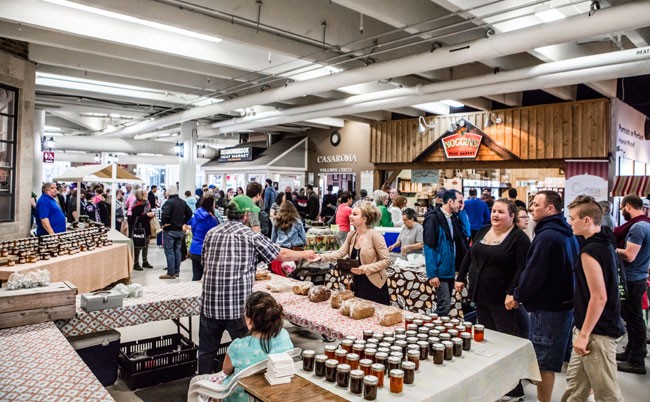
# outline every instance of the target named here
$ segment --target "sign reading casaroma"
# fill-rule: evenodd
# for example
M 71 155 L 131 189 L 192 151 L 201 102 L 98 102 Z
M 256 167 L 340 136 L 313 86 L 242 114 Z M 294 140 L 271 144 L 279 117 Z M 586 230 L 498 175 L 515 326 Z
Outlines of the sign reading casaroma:
M 461 129 L 455 133 L 441 139 L 446 157 L 449 159 L 466 158 L 476 158 L 482 139 L 481 135 L 469 132 L 465 129 Z

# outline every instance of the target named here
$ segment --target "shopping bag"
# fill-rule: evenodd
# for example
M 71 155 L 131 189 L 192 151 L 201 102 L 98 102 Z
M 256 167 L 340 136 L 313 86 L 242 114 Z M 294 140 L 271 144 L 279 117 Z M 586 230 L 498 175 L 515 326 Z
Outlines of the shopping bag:
M 161 228 L 159 220 L 154 216 L 154 217 L 150 219 L 149 224 L 150 222 L 150 231 L 152 235 L 156 235 L 161 232 L 162 232 L 162 228 Z
M 135 248 L 141 248 L 145 247 L 146 241 L 146 234 L 145 230 L 139 222 L 137 222 L 133 230 L 132 238 L 133 242 Z
M 128 223 L 126 219 L 123 219 L 120 226 L 120 231 L 123 235 L 128 236 L 129 226 L 128 228 Z

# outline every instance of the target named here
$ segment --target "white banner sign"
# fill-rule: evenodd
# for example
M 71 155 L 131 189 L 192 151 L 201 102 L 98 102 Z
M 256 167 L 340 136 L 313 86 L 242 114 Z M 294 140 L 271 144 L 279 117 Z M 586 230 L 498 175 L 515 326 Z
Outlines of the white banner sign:
M 638 161 L 646 161 L 650 160 L 650 141 L 646 140 L 645 129 L 646 116 L 630 106 L 618 100 L 615 100 L 615 118 L 617 137 L 617 150 L 624 152 L 623 157 L 627 159 Z
M 566 180 L 565 184 L 564 203 L 564 213 L 568 220 L 568 206 L 578 195 L 587 195 L 592 197 L 597 201 L 607 200 L 608 194 L 608 182 L 600 177 L 592 175 L 585 174 L 574 176 Z

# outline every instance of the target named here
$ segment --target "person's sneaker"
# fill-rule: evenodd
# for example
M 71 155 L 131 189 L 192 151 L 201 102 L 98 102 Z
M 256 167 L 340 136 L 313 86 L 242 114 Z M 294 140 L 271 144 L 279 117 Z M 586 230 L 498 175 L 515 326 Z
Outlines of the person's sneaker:
M 628 361 L 624 362 L 621 362 L 617 363 L 617 367 L 618 371 L 629 373 L 646 375 L 646 369 L 645 364 L 639 365 L 634 364 Z
M 619 352 L 621 353 L 616 353 L 616 361 L 623 362 L 627 361 L 629 357 L 629 354 L 625 352 Z
M 159 279 L 176 279 L 176 276 L 172 275 L 164 274 L 159 277 Z
M 152 265 L 147 262 L 144 262 L 142 265 L 143 269 L 144 268 L 152 269 L 153 267 Z
M 496 402 L 520 402 L 525 401 L 525 396 L 510 396 L 506 395 L 502 397 Z
M 138 264 L 134 264 L 133 269 L 134 270 L 139 271 L 143 271 L 143 268 Z

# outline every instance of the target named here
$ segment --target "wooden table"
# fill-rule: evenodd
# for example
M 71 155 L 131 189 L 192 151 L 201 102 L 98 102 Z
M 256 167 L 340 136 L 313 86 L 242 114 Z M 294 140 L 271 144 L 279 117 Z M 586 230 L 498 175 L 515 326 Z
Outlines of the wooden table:
M 299 376 L 294 376 L 290 383 L 271 386 L 264 377 L 264 373 L 259 373 L 239 380 L 239 384 L 248 394 L 261 401 L 266 402 L 341 402 L 348 400 L 338 396 Z
M 69 281 L 77 287 L 80 293 L 84 293 L 102 289 L 111 284 L 120 280 L 129 278 L 133 267 L 133 259 L 127 244 L 121 243 L 95 249 L 91 251 L 87 251 L 73 255 L 65 255 L 47 260 L 41 260 L 35 263 L 18 265 L 0 268 L 0 281 L 7 281 L 12 273 L 17 272 L 23 273 L 40 269 L 47 269 L 51 275 L 51 282 L 58 282 Z

